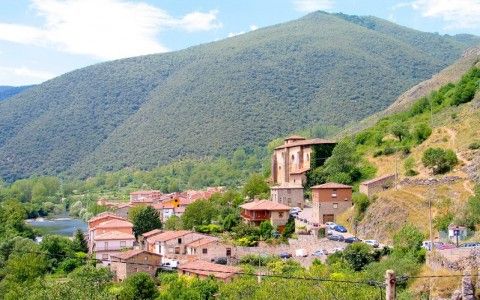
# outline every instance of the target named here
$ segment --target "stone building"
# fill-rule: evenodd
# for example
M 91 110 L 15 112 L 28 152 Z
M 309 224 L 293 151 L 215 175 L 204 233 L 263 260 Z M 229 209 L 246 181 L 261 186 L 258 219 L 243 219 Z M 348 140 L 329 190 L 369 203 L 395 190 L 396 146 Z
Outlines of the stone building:
M 286 205 L 267 200 L 256 200 L 251 202 L 244 204 L 240 206 L 241 210 L 241 216 L 246 223 L 258 226 L 264 221 L 269 221 L 274 228 L 278 228 L 279 231 L 282 232 L 289 218 L 290 207 Z
M 227 258 L 235 256 L 235 248 L 230 245 L 227 245 L 220 242 L 218 238 L 209 236 L 205 236 L 205 237 L 190 243 L 186 245 L 187 255 L 191 255 L 201 260 L 212 261 L 218 258 L 226 257 Z
M 335 222 L 338 215 L 352 207 L 352 186 L 336 183 L 327 183 L 311 187 L 312 193 L 312 219 L 314 223 L 321 224 L 328 222 Z
M 394 186 L 396 177 L 395 174 L 389 174 L 383 176 L 372 179 L 361 183 L 359 189 L 360 192 L 365 194 L 369 197 L 370 197 L 382 191 L 390 188 Z
M 160 267 L 162 262 L 161 255 L 153 253 L 143 250 L 128 250 L 120 253 L 112 254 L 111 257 L 110 270 L 115 274 L 115 280 L 119 281 L 123 281 L 127 277 L 132 274 L 139 272 L 145 272 L 149 274 L 154 277 L 158 268 Z
M 300 136 L 291 136 L 285 139 L 284 144 L 276 148 L 272 156 L 271 171 L 271 181 L 272 185 L 271 190 L 271 200 L 275 202 L 287 205 L 291 207 L 304 207 L 304 194 L 303 187 L 306 182 L 306 174 L 310 169 L 314 153 L 314 148 L 321 152 L 317 155 L 319 159 L 316 163 L 320 165 L 329 157 L 336 143 L 334 142 L 322 139 L 306 139 Z

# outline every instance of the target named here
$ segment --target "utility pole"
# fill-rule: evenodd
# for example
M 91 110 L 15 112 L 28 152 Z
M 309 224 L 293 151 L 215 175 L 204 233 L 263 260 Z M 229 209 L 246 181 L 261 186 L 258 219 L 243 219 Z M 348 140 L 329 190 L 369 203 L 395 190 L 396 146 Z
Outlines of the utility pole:
M 386 296 L 386 300 L 395 300 L 396 298 L 396 276 L 394 271 L 392 270 L 387 270 L 385 276 Z

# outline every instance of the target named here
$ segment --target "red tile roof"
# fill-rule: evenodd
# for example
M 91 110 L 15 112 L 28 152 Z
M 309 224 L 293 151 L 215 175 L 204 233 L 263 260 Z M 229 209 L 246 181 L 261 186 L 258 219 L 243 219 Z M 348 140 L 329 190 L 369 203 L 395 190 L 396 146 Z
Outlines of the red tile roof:
M 111 218 L 115 218 L 121 220 L 125 220 L 124 218 L 115 214 L 111 212 L 103 212 L 95 216 L 88 220 L 88 224 L 89 223 L 105 218 L 109 217 Z
M 122 260 L 127 260 L 131 258 L 140 254 L 145 253 L 149 255 L 152 255 L 160 257 L 162 256 L 159 254 L 158 254 L 144 250 L 134 249 L 131 250 L 124 251 L 117 253 L 111 254 L 112 257 L 114 257 L 118 258 Z M 144 262 L 146 263 L 150 262 L 148 261 Z
M 195 260 L 195 261 L 184 263 L 186 264 L 180 264 L 178 268 L 183 271 L 205 276 L 209 276 L 211 275 L 217 278 L 224 279 L 229 278 L 233 276 L 237 273 L 240 272 L 240 268 L 236 267 L 222 265 L 208 262 L 200 260 Z
M 181 237 L 194 232 L 187 230 L 179 230 L 177 231 L 166 231 L 160 234 L 159 234 L 146 239 L 149 243 L 162 242 L 167 241 Z
M 209 244 L 215 242 L 216 242 L 220 239 L 213 237 L 207 236 L 202 238 L 201 238 L 186 245 L 187 247 L 191 247 L 194 248 Z
M 352 189 L 352 186 L 342 184 L 338 183 L 329 182 L 324 184 L 312 186 L 311 189 Z
M 267 200 L 260 200 L 258 201 L 254 201 L 246 203 L 240 206 L 242 208 L 248 210 L 259 210 L 278 211 L 289 211 L 291 208 L 289 206 L 279 203 Z
M 161 229 L 156 229 L 149 231 L 142 234 L 143 237 L 146 238 L 159 234 L 163 232 Z
M 145 194 L 152 194 L 156 193 L 156 194 L 160 193 L 161 195 L 161 191 L 159 190 L 141 190 L 139 191 L 131 192 L 130 195 Z
M 95 227 L 96 229 L 101 228 L 132 228 L 133 226 L 133 224 L 131 222 L 127 221 L 124 219 L 116 219 L 107 221 L 101 223 Z
M 315 138 L 317 139 L 301 140 L 289 143 L 284 144 L 275 148 L 275 150 L 280 149 L 293 147 L 300 146 L 316 145 L 321 144 L 336 144 L 336 142 L 331 141 L 323 139 L 321 139 Z
M 133 234 L 125 233 L 117 231 L 111 231 L 113 232 L 109 232 L 102 234 L 96 235 L 94 236 L 94 240 L 98 241 L 99 240 L 134 240 L 135 238 Z

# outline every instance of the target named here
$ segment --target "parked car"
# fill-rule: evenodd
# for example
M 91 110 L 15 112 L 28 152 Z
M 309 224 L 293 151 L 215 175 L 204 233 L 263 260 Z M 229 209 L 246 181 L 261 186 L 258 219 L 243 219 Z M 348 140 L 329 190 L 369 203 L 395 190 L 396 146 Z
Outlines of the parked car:
M 334 230 L 331 229 L 327 229 L 326 231 L 326 235 L 330 235 L 335 234 Z
M 334 228 L 337 224 L 333 222 L 327 222 L 325 223 L 326 227 L 327 227 L 331 229 L 335 229 Z
M 343 242 L 344 241 L 344 237 L 341 235 L 332 234 L 332 235 L 327 236 L 327 239 L 334 241 L 339 241 Z
M 378 248 L 379 246 L 379 242 L 375 240 L 366 240 L 362 241 L 366 244 L 367 244 L 375 248 Z
M 297 213 L 297 214 L 303 210 L 299 207 L 292 207 L 290 210 L 291 213 Z
M 340 225 L 336 225 L 333 229 L 338 232 L 345 233 L 347 232 L 347 230 L 344 226 Z
M 283 252 L 281 253 L 280 253 L 279 257 L 283 259 L 287 259 L 292 257 L 292 254 L 291 254 L 287 252 Z
M 307 257 L 308 255 L 305 249 L 296 249 L 295 252 L 295 256 L 298 257 Z
M 177 268 L 179 263 L 178 261 L 174 260 L 170 261 L 167 262 L 163 263 L 162 262 L 161 268 L 167 270 L 172 270 Z
M 347 238 L 343 241 L 346 243 L 351 243 L 349 244 L 362 241 L 356 237 L 351 237 Z
M 226 265 L 227 265 L 228 261 L 227 257 L 218 257 L 214 259 L 213 262 L 217 264 Z
M 310 255 L 314 256 L 319 257 L 321 256 L 325 256 L 328 255 L 328 251 L 325 249 L 321 249 L 317 250 Z
M 465 248 L 476 248 L 480 247 L 480 243 L 476 242 L 467 242 L 469 243 L 465 243 L 461 245 L 460 246 L 460 247 Z

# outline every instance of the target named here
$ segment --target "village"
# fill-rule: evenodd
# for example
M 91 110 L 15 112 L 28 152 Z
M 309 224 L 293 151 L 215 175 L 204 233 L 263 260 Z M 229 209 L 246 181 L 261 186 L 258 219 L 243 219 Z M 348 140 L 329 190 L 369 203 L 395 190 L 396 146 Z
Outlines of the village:
M 348 243 L 363 242 L 375 248 L 388 247 L 375 240 L 368 239 L 360 240 L 356 235 L 354 225 L 351 233 L 347 231 L 345 224 L 336 224 L 339 215 L 352 209 L 352 186 L 332 182 L 313 186 L 308 191 L 312 200 L 306 200 L 304 187 L 306 183 L 306 173 L 312 166 L 312 160 L 317 165 L 328 158 L 336 142 L 320 139 L 308 139 L 298 136 L 292 136 L 285 139 L 284 144 L 275 149 L 272 158 L 271 194 L 270 199 L 247 199 L 240 206 L 240 216 L 243 223 L 259 227 L 264 222 L 269 223 L 274 230 L 273 234 L 278 236 L 284 232 L 289 220 L 293 220 L 296 238 L 291 238 L 285 243 L 279 243 L 271 245 L 261 242 L 254 246 L 240 246 L 224 240 L 220 237 L 191 230 L 169 230 L 155 229 L 134 237 L 133 225 L 127 218 L 129 209 L 139 206 L 151 206 L 157 211 L 163 224 L 172 216 L 181 217 L 189 205 L 201 199 L 209 199 L 213 194 L 225 192 L 222 187 L 213 187 L 200 191 L 191 191 L 162 194 L 159 190 L 132 191 L 129 203 L 120 203 L 100 199 L 98 204 L 109 207 L 109 211 L 101 213 L 89 220 L 87 238 L 90 252 L 101 265 L 108 266 L 115 275 L 116 280 L 121 281 L 131 274 L 138 272 L 146 272 L 154 276 L 161 269 L 202 277 L 212 276 L 226 282 L 241 271 L 236 265 L 245 255 L 270 256 L 295 259 L 305 266 L 310 266 L 315 258 L 324 261 L 328 255 L 344 249 Z M 370 197 L 395 185 L 396 176 L 392 174 L 364 182 L 360 185 L 359 191 Z

